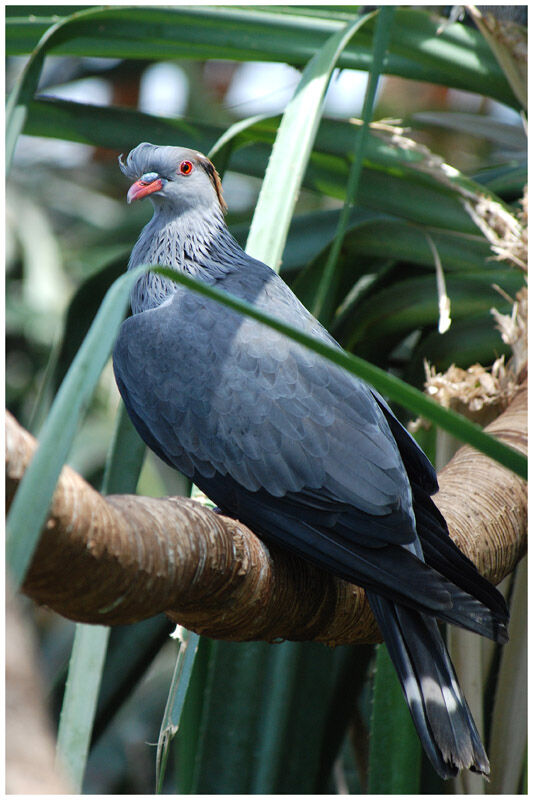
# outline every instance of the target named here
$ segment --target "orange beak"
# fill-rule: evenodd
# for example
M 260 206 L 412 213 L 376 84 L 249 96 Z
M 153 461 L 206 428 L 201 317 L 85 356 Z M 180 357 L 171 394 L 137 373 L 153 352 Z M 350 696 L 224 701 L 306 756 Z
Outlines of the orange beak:
M 141 179 L 132 184 L 127 194 L 127 202 L 132 203 L 133 201 L 141 199 L 153 193 L 162 189 L 163 185 L 161 178 L 158 178 L 150 182 L 146 182 Z

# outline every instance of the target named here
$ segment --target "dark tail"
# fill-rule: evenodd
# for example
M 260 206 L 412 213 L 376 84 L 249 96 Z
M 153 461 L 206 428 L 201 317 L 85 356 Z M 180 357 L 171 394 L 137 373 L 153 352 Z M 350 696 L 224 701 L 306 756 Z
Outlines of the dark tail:
M 383 597 L 367 591 L 370 605 L 375 615 L 400 681 L 415 726 L 424 748 L 435 770 L 444 779 L 455 777 L 460 769 L 468 769 L 486 776 L 490 773 L 489 763 L 467 703 L 459 685 L 454 669 L 435 620 L 425 614 L 398 605 Z

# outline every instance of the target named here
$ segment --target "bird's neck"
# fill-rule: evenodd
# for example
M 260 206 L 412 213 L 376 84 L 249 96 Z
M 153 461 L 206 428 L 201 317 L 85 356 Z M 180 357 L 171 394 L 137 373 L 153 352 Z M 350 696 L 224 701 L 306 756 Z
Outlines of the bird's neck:
M 192 209 L 176 213 L 156 207 L 152 218 L 142 231 L 130 257 L 129 268 L 133 268 L 141 264 L 156 264 L 183 272 L 214 284 L 230 272 L 238 268 L 243 252 L 228 230 L 219 205 L 206 210 Z M 137 313 L 160 305 L 177 291 L 177 284 L 156 273 L 147 273 L 140 278 L 133 289 L 131 300 L 133 313 Z

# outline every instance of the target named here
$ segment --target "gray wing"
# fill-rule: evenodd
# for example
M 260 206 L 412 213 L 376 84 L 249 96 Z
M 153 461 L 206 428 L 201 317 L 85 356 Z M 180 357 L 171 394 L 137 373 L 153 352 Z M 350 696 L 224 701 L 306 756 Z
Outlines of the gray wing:
M 401 517 L 407 524 L 386 526 L 384 538 L 398 543 L 413 539 L 414 529 L 409 481 L 387 420 L 365 384 L 271 329 L 195 294 L 178 290 L 172 299 L 158 308 L 131 317 L 123 323 L 114 351 L 114 366 L 118 384 L 131 415 L 139 421 L 146 442 L 188 477 L 226 475 L 250 492 L 262 489 L 275 497 L 315 497 L 319 489 L 322 500 L 345 504 L 369 515 Z

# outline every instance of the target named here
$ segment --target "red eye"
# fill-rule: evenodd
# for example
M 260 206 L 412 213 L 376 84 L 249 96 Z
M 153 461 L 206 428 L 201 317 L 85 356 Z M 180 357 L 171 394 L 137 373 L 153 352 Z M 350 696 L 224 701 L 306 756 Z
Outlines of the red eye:
M 179 172 L 184 175 L 186 175 L 190 174 L 193 170 L 193 163 L 187 160 L 185 160 L 180 164 L 179 168 Z

